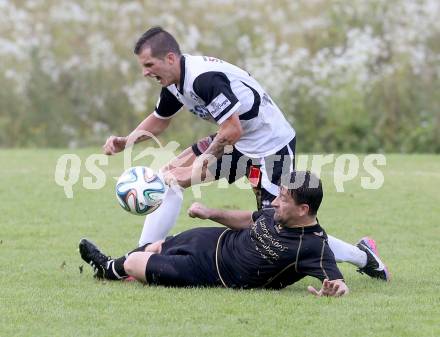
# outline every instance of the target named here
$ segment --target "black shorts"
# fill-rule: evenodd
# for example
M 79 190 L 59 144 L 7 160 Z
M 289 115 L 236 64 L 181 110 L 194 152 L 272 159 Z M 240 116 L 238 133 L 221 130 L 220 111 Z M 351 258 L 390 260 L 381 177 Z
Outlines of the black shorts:
M 242 153 L 234 147 L 231 153 L 226 153 L 211 166 L 207 168 L 215 175 L 215 179 L 226 178 L 230 184 L 244 176 L 247 177 L 251 185 L 256 196 L 258 210 L 264 207 L 270 207 L 270 203 L 275 199 L 279 192 L 280 179 L 282 175 L 294 171 L 294 161 L 296 142 L 296 138 L 293 138 L 288 144 L 274 154 L 263 158 L 250 158 Z M 201 139 L 196 143 L 192 145 L 192 150 L 196 156 L 201 155 L 209 146 L 212 142 L 216 134 Z
M 145 273 L 147 282 L 151 284 L 167 286 L 185 287 L 208 286 L 221 286 L 222 284 L 218 275 L 215 259 L 217 244 L 219 237 L 227 228 L 207 227 L 209 228 L 195 228 L 168 238 L 162 245 L 162 250 L 160 254 L 155 254 L 150 257 L 147 264 Z

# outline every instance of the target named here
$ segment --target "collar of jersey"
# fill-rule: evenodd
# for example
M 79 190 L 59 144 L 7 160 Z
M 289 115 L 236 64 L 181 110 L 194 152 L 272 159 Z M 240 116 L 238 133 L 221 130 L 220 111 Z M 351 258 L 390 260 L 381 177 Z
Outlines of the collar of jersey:
M 281 226 L 280 230 L 281 229 L 285 230 L 289 232 L 306 233 L 318 232 L 322 231 L 322 229 L 318 222 L 317 224 L 313 225 L 314 226 L 300 227 L 287 227 Z
M 183 55 L 181 55 L 180 62 L 180 81 L 178 89 L 181 94 L 183 95 L 184 94 L 184 90 L 185 72 L 185 56 Z

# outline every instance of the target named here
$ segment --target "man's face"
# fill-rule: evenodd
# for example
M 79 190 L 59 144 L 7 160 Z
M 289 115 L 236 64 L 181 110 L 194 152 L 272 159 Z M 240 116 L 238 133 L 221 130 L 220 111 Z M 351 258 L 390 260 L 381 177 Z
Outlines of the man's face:
M 142 67 L 144 76 L 153 78 L 157 81 L 164 87 L 168 86 L 172 84 L 179 84 L 179 79 L 177 74 L 176 76 L 176 62 L 179 62 L 179 58 L 173 53 L 169 53 L 163 58 L 157 58 L 151 55 L 151 49 L 147 47 L 142 49 L 141 53 L 138 56 L 138 61 Z
M 308 205 L 302 204 L 297 204 L 285 186 L 280 186 L 280 192 L 277 198 L 273 200 L 271 204 L 275 211 L 274 217 L 275 221 L 284 225 L 294 226 L 301 224 L 300 220 L 307 216 L 308 212 Z

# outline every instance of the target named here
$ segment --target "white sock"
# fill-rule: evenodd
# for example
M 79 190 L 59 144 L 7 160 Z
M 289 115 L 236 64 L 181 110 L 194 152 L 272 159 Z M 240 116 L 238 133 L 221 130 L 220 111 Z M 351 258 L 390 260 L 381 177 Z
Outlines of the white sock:
M 332 236 L 328 235 L 328 241 L 329 245 L 335 256 L 336 262 L 347 262 L 361 268 L 365 266 L 367 262 L 367 257 L 366 253 L 355 246 L 345 242 Z
M 160 207 L 150 214 L 146 216 L 143 229 L 139 241 L 139 246 L 149 243 L 164 239 L 175 224 L 181 208 L 183 200 L 183 193 L 181 188 L 177 186 L 173 186 L 168 189 Z

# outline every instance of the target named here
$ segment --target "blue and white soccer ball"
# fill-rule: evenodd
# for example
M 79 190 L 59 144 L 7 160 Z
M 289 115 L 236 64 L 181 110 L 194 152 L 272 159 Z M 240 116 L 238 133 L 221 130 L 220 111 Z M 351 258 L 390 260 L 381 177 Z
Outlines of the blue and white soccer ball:
M 147 167 L 137 166 L 128 169 L 120 176 L 116 184 L 116 196 L 119 203 L 126 211 L 136 215 L 145 215 L 150 213 L 157 209 L 161 204 L 167 188 L 164 181 L 161 176 L 157 174 L 151 169 Z

